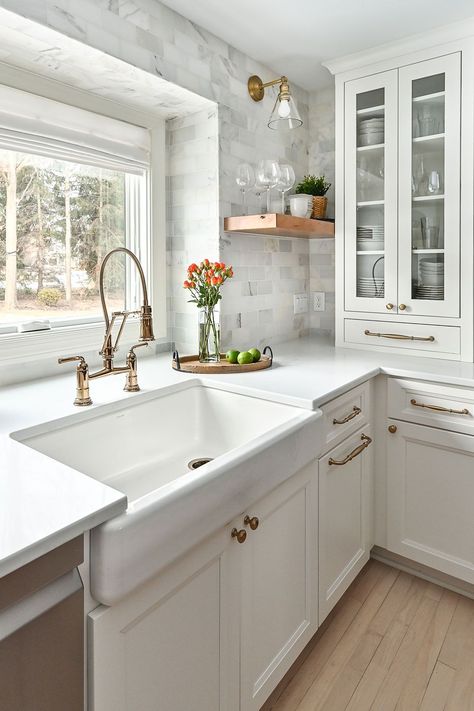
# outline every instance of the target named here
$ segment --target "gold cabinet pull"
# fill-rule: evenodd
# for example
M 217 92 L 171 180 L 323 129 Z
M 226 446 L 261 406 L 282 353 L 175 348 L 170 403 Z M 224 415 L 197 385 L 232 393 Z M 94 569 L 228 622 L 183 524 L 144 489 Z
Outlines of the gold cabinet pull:
M 255 516 L 251 517 L 247 514 L 244 519 L 244 525 L 249 526 L 252 531 L 256 531 L 259 526 L 259 521 L 258 517 Z
M 362 433 L 361 436 L 362 444 L 358 445 L 355 449 L 342 460 L 336 460 L 331 457 L 328 461 L 328 465 L 344 465 L 351 461 L 356 457 L 362 453 L 370 444 L 372 442 L 372 438 Z
M 448 413 L 453 414 L 466 415 L 470 415 L 470 411 L 466 408 L 462 409 L 453 409 L 441 406 L 419 403 L 415 399 L 411 399 L 410 404 L 415 407 L 426 408 L 434 411 Z
M 392 310 L 394 308 L 394 304 L 392 303 L 387 303 L 386 305 L 386 309 L 388 310 Z
M 367 329 L 363 332 L 367 336 L 392 339 L 401 340 L 422 341 L 431 342 L 435 341 L 435 336 L 430 336 L 426 337 L 412 336 L 400 334 L 386 333 L 372 332 Z
M 247 536 L 247 532 L 243 529 L 238 530 L 237 528 L 233 528 L 231 532 L 231 537 L 235 539 L 236 539 L 239 544 L 243 544 L 246 540 Z
M 407 308 L 405 304 L 401 303 L 400 305 L 399 303 L 399 309 L 403 311 Z
M 354 406 L 351 412 L 340 420 L 339 420 L 335 418 L 333 420 L 333 424 L 335 425 L 339 425 L 344 424 L 348 422 L 354 418 L 362 412 L 361 408 Z
M 393 424 L 392 424 L 388 426 L 388 431 L 392 434 L 396 433 L 397 431 L 397 426 Z

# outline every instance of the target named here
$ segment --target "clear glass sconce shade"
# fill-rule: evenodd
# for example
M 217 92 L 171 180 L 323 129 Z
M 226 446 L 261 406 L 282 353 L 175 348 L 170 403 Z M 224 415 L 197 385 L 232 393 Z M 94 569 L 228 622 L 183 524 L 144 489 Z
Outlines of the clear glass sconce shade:
M 268 128 L 275 130 L 288 130 L 296 128 L 302 125 L 303 123 L 294 100 L 290 94 L 287 98 L 280 99 L 280 96 L 277 96 L 273 109 L 268 122 Z

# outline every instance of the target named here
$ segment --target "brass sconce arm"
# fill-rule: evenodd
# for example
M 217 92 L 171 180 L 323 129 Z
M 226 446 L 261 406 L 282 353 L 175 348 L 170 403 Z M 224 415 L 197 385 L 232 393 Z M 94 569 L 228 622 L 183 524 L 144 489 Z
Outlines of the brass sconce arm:
M 264 83 L 258 75 L 252 75 L 248 81 L 248 90 L 251 97 L 254 101 L 261 101 L 264 97 L 264 89 L 268 87 L 280 84 L 282 85 L 282 90 L 289 95 L 289 91 L 288 80 L 286 76 L 282 76 L 279 78 Z

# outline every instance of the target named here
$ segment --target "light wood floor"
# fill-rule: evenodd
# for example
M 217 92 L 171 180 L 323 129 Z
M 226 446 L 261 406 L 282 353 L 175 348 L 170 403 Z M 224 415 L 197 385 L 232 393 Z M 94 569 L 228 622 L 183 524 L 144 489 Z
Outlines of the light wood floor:
M 474 711 L 474 601 L 375 561 L 371 560 L 333 611 L 317 635 L 262 709 L 266 711 L 395 711 Z

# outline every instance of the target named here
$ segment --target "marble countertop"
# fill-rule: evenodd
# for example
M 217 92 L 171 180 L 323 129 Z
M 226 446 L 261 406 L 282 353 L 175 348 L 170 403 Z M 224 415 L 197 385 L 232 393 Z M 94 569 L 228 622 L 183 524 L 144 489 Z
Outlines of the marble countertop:
M 85 531 L 124 511 L 127 503 L 123 494 L 43 455 L 10 438 L 9 433 L 78 412 L 72 403 L 75 390 L 75 378 L 73 369 L 69 373 L 3 388 L 0 392 L 0 577 Z M 401 377 L 422 379 L 470 387 L 474 387 L 474 364 L 337 348 L 326 339 L 308 337 L 275 346 L 275 362 L 271 369 L 249 373 L 207 376 L 194 376 L 173 371 L 170 366 L 170 354 L 161 354 L 141 359 L 139 363 L 139 381 L 143 391 L 156 389 L 189 378 L 199 377 L 213 386 L 309 409 L 315 409 L 339 394 L 380 373 Z M 123 392 L 121 375 L 91 382 L 91 394 L 95 408 L 111 402 L 141 395 Z

